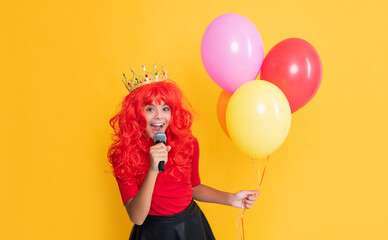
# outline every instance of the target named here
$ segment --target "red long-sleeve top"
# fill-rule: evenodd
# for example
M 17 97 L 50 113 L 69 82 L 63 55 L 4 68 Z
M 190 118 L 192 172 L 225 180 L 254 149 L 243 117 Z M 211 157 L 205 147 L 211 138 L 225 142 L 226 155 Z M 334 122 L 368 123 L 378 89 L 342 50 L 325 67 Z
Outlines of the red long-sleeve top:
M 193 188 L 197 186 L 201 183 L 198 169 L 199 163 L 199 145 L 196 139 L 194 145 L 194 149 L 191 164 L 191 173 L 186 176 L 180 181 L 171 182 L 171 180 L 167 181 L 166 172 L 159 173 L 157 177 L 151 202 L 149 214 L 157 216 L 165 216 L 175 214 L 181 212 L 189 205 L 192 200 Z M 118 179 L 117 180 L 123 203 L 125 204 L 128 200 L 134 197 L 140 189 L 141 185 L 136 183 L 136 179 L 132 176 L 130 185 L 127 185 Z

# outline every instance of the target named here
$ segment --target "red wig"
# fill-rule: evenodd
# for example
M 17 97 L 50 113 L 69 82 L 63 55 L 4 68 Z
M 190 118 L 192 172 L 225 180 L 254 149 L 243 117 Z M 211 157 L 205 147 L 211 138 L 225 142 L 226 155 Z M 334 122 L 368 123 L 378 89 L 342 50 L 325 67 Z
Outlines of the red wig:
M 108 151 L 108 158 L 113 167 L 114 176 L 118 179 L 128 185 L 134 176 L 138 184 L 141 184 L 149 168 L 150 164 L 149 148 L 154 144 L 152 139 L 145 134 L 146 121 L 142 112 L 143 105 L 150 105 L 154 101 L 159 104 L 163 101 L 170 106 L 171 112 L 171 117 L 169 125 L 166 131 L 166 135 L 168 140 L 167 145 L 172 146 L 169 155 L 169 160 L 166 164 L 166 173 L 173 179 L 180 181 L 185 174 L 190 172 L 191 157 L 193 152 L 193 146 L 194 138 L 190 130 L 193 120 L 193 115 L 188 104 L 184 107 L 182 92 L 175 83 L 170 80 L 152 83 L 140 87 L 134 90 L 123 99 L 121 110 L 110 120 L 110 124 L 114 131 L 113 142 Z

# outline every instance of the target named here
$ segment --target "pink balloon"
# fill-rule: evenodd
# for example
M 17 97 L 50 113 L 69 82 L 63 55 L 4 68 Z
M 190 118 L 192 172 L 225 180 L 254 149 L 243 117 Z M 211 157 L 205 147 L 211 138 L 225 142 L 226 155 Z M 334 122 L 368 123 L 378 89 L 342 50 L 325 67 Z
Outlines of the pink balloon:
M 218 85 L 226 91 L 232 94 L 237 88 L 247 82 L 255 79 L 260 71 L 264 56 L 264 51 L 262 39 L 259 32 L 253 23 L 243 16 L 232 13 L 219 16 L 210 23 L 203 36 L 201 46 L 201 56 L 204 67 L 211 79 Z

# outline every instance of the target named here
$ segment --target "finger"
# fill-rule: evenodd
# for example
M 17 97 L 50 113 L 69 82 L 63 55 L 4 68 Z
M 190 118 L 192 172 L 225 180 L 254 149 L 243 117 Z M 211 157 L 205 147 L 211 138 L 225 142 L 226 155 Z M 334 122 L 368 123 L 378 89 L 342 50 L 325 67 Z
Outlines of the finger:
M 160 159 L 164 159 L 168 157 L 168 153 L 165 151 L 158 150 L 154 150 L 150 152 L 150 155 L 152 159 L 156 160 Z
M 245 205 L 246 210 L 247 209 L 251 209 L 253 207 L 249 205 Z
M 168 153 L 167 148 L 168 147 L 158 147 L 150 149 L 150 153 L 163 153 L 167 154 Z
M 245 206 L 250 206 L 254 205 L 255 202 L 253 201 L 248 201 L 250 200 L 246 201 L 245 202 Z
M 157 155 L 163 155 L 168 156 L 168 152 L 169 152 L 167 148 L 160 148 L 158 149 L 152 149 L 154 150 L 150 151 L 150 154 Z
M 254 195 L 258 196 L 260 194 L 258 190 L 250 190 L 249 192 L 250 194 L 248 195 Z
M 255 192 L 251 192 L 246 195 L 246 198 L 252 197 L 256 197 L 259 196 L 259 192 L 257 191 Z
M 168 156 L 168 152 L 166 151 L 160 151 L 154 154 L 156 155 L 154 156 L 162 158 L 167 158 Z
M 166 147 L 165 143 L 161 142 L 162 143 L 158 143 L 153 146 L 162 147 Z
M 166 145 L 163 143 L 159 143 L 157 144 L 156 144 L 150 147 L 150 149 L 166 149 Z
M 257 190 L 244 190 L 239 192 L 244 195 L 245 195 L 245 197 L 251 196 L 254 195 L 258 195 L 259 193 L 259 191 Z
M 157 160 L 164 160 L 168 158 L 168 154 L 166 153 L 155 153 L 153 156 L 154 159 Z
M 257 200 L 257 197 L 254 197 L 257 195 L 251 195 L 247 197 L 248 200 L 255 201 Z

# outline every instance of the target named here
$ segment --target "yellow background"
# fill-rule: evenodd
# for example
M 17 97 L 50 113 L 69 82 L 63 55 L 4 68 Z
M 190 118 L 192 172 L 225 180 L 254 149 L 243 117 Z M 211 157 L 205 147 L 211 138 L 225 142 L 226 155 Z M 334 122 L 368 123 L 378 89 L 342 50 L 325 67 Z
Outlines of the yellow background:
M 221 90 L 206 74 L 200 58 L 200 42 L 207 25 L 216 17 L 222 14 L 232 12 L 245 16 L 255 24 L 262 36 L 266 54 L 277 42 L 290 37 L 303 38 L 312 44 L 320 54 L 323 65 L 322 85 L 312 101 L 292 115 L 291 130 L 283 145 L 271 156 L 259 199 L 254 208 L 245 214 L 246 239 L 387 239 L 388 194 L 387 113 L 388 93 L 387 73 L 388 33 L 387 2 L 382 0 L 360 1 L 313 1 L 309 0 L 221 1 L 42 1 L 3 1 L 0 9 L 0 108 L 1 158 L 0 239 L 128 239 L 131 224 L 122 205 L 118 189 L 106 159 L 106 152 L 111 142 L 108 121 L 115 113 L 120 102 L 127 92 L 120 80 L 120 74 L 134 66 L 139 71 L 141 64 L 164 63 L 169 72 L 169 76 L 178 83 L 198 114 L 193 130 L 199 140 L 201 149 L 200 173 L 203 183 L 230 192 L 256 187 L 251 161 L 226 137 L 218 123 L 216 105 Z M 201 207 L 207 216 L 217 239 L 237 239 L 235 224 L 240 210 L 220 205 L 201 203 Z

